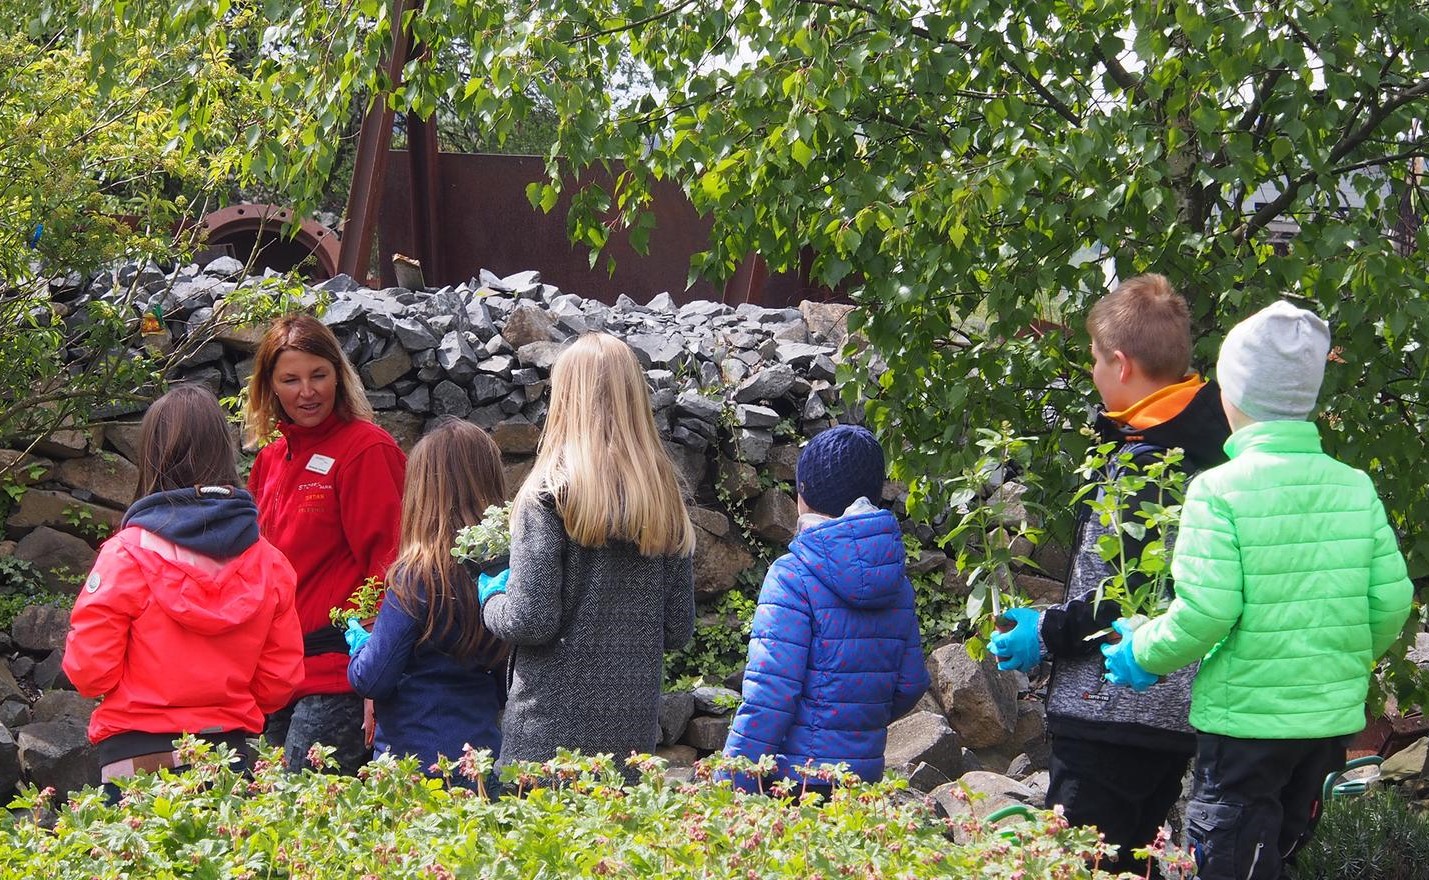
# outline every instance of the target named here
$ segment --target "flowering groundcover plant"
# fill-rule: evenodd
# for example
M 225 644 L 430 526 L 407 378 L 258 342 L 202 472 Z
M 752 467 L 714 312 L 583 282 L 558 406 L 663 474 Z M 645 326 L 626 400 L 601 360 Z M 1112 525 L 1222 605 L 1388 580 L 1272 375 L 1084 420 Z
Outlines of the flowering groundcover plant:
M 109 807 L 97 790 L 79 792 L 46 823 L 53 792 L 29 790 L 11 805 L 17 817 L 0 831 L 0 876 L 58 880 L 129 877 L 342 880 L 479 877 L 487 878 L 648 877 L 681 878 L 906 878 L 965 877 L 1043 880 L 1109 877 L 1093 867 L 1107 852 L 1094 830 L 1073 828 L 1052 811 L 1002 828 L 973 817 L 940 820 L 927 802 L 907 798 L 902 780 L 839 786 L 828 803 L 797 802 L 792 793 L 770 797 L 742 794 L 710 778 L 723 770 L 748 770 L 756 766 L 717 758 L 697 767 L 698 781 L 680 785 L 664 778 L 664 761 L 646 755 L 629 758 L 644 774 L 641 784 L 624 789 L 612 758 L 564 755 L 543 764 L 516 764 L 502 770 L 505 795 L 495 799 L 443 782 L 442 776 L 484 780 L 492 769 L 490 754 L 476 751 L 429 768 L 438 778 L 424 777 L 414 759 L 378 758 L 353 779 L 315 773 L 330 763 L 330 751 L 318 746 L 308 756 L 315 770 L 286 774 L 273 750 L 262 754 L 249 779 L 221 763 L 228 751 L 187 740 L 180 746 L 194 768 L 180 775 L 165 771 L 124 782 L 121 804 Z

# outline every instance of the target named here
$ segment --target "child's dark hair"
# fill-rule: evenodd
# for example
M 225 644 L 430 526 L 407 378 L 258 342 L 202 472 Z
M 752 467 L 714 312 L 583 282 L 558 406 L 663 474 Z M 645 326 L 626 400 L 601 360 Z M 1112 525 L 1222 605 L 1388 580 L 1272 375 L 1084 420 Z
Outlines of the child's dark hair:
M 448 639 L 455 630 L 455 642 L 446 652 L 460 661 L 480 660 L 492 668 L 505 659 L 506 647 L 487 632 L 483 626 L 477 588 L 471 574 L 450 554 L 458 529 L 479 522 L 488 506 L 503 504 L 507 495 L 498 446 L 480 427 L 461 420 L 443 420 L 415 445 L 407 461 L 404 491 L 399 554 L 388 575 L 389 598 L 415 619 L 426 621 L 420 642 Z
M 227 419 L 214 394 L 204 386 L 189 384 L 175 387 L 152 404 L 142 418 L 139 448 L 137 497 L 143 497 L 156 492 L 213 485 L 235 486 L 240 483 L 235 461 L 236 447 Z

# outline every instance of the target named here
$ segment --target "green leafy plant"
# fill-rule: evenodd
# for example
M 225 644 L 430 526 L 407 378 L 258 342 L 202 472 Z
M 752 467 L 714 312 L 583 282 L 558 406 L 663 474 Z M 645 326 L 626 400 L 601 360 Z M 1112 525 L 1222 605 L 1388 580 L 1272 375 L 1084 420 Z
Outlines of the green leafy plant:
M 1095 866 L 1108 853 L 1094 829 L 1070 827 L 1056 812 L 1036 812 L 1023 821 L 998 826 L 971 811 L 941 819 L 926 800 L 907 797 L 906 782 L 891 778 L 872 784 L 859 784 L 837 767 L 810 768 L 810 772 L 834 785 L 831 796 L 797 799 L 799 789 L 781 782 L 765 796 L 740 794 L 718 776 L 760 770 L 761 764 L 715 756 L 697 766 L 693 782 L 670 781 L 664 760 L 647 755 L 589 757 L 563 752 L 548 762 L 510 764 L 499 774 L 504 792 L 494 801 L 448 780 L 485 787 L 491 767 L 490 753 L 472 751 L 436 762 L 429 780 L 415 760 L 382 755 L 352 779 L 314 772 L 331 761 L 331 750 L 317 746 L 306 756 L 311 769 L 285 773 L 276 750 L 262 751 L 249 778 L 227 766 L 231 751 L 188 740 L 179 742 L 180 755 L 193 769 L 143 774 L 121 782 L 122 804 L 109 807 L 99 790 L 84 790 L 56 811 L 52 827 L 41 820 L 55 808 L 52 791 L 27 787 L 10 805 L 16 817 L 0 827 L 0 874 L 74 880 L 114 876 L 329 880 L 485 877 L 502 880 L 530 877 L 660 877 L 670 880 L 747 877 L 828 880 L 839 878 L 1017 877 L 1021 880 L 1108 880 Z M 625 767 L 639 775 L 636 784 L 623 787 Z
M 1292 880 L 1423 880 L 1429 862 L 1429 818 L 1392 789 L 1376 789 L 1363 796 L 1337 798 L 1326 804 L 1324 814 L 1312 838 L 1302 850 L 1289 873 Z
M 0 630 L 8 630 L 19 613 L 27 607 L 38 605 L 46 605 L 68 609 L 73 606 L 74 597 L 73 593 L 58 593 L 50 590 L 42 571 L 32 563 L 12 556 L 0 557 Z M 51 572 L 63 580 L 68 573 L 57 569 Z
M 717 708 L 727 711 L 733 711 L 739 708 L 743 701 L 742 697 L 738 695 L 725 693 L 721 693 L 714 696 L 711 702 Z
M 491 505 L 486 509 L 480 522 L 463 528 L 456 533 L 454 545 L 451 550 L 452 556 L 464 562 L 480 563 L 509 554 L 511 543 L 511 524 L 512 502 L 499 505 Z
M 1111 573 L 1097 586 L 1095 602 L 1110 601 L 1119 605 L 1122 617 L 1134 619 L 1154 617 L 1166 609 L 1170 601 L 1167 586 L 1170 579 L 1171 547 L 1185 494 L 1186 474 L 1180 467 L 1185 454 L 1179 448 L 1156 454 L 1152 460 L 1139 466 L 1130 451 L 1117 453 L 1120 444 L 1112 442 L 1093 447 L 1079 472 L 1086 482 L 1073 501 L 1088 505 L 1093 519 L 1108 531 L 1099 537 L 1096 544 L 1099 557 L 1110 565 Z
M 945 498 L 957 515 L 956 524 L 939 539 L 939 544 L 952 552 L 958 571 L 966 577 L 969 593 L 964 611 L 974 630 L 965 643 L 970 655 L 978 659 L 984 654 L 987 639 L 998 622 L 1002 609 L 1020 604 L 1011 575 L 1013 564 L 1032 566 L 1030 558 L 1015 551 L 1024 546 L 1030 548 L 1041 538 L 1042 530 L 1037 523 L 1037 508 L 1029 497 L 1029 489 L 1038 485 L 1038 477 L 1028 469 L 1033 443 L 1030 438 L 1016 434 L 1008 424 L 997 429 L 980 428 L 975 431 L 980 457 L 942 487 L 923 481 L 910 488 L 909 515 L 926 515 L 930 497 Z
M 671 683 L 701 678 L 721 682 L 740 668 L 746 657 L 756 600 L 738 588 L 723 593 L 706 612 L 697 617 L 694 633 L 689 643 L 666 657 L 666 681 Z
M 943 573 L 939 568 L 925 573 L 913 573 L 909 575 L 914 590 L 915 606 L 919 623 L 921 640 L 925 650 L 942 641 L 964 633 L 968 627 L 965 599 L 947 589 Z M 917 540 L 905 535 L 905 543 L 916 549 L 910 549 L 909 558 L 916 558 Z
M 66 505 L 61 513 L 62 519 L 82 535 L 96 540 L 108 537 L 111 531 L 110 526 L 105 522 L 96 519 L 92 510 L 77 504 Z
M 23 498 L 29 488 L 29 484 L 39 479 L 45 472 L 45 467 L 36 463 L 29 465 L 23 469 L 22 473 L 6 472 L 0 476 L 0 488 L 9 500 L 9 505 L 18 504 Z
M 330 619 L 333 625 L 341 629 L 346 627 L 348 619 L 355 618 L 361 621 L 369 620 L 375 617 L 385 594 L 385 585 L 381 579 L 374 576 L 368 578 L 361 584 L 344 605 L 332 608 L 330 612 Z

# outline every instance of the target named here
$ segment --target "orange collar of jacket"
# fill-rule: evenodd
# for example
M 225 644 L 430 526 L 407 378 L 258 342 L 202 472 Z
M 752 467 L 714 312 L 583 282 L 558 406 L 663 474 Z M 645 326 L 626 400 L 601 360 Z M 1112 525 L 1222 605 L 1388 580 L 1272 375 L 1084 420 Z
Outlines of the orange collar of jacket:
M 1107 417 L 1131 428 L 1146 429 L 1168 421 L 1181 413 L 1206 383 L 1199 375 L 1193 374 L 1182 381 L 1165 387 L 1147 396 L 1122 412 L 1106 412 Z

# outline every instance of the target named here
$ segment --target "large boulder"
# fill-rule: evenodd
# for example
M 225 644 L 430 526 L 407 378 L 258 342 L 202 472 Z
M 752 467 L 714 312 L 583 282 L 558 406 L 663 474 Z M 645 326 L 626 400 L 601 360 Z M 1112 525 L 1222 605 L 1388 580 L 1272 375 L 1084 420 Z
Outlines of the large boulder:
M 492 429 L 491 436 L 504 456 L 517 455 L 528 455 L 536 452 L 541 429 L 524 418 L 517 417 L 499 423 Z
M 69 610 L 51 605 L 31 605 L 21 610 L 12 624 L 11 635 L 16 645 L 22 649 L 35 652 L 50 651 L 63 648 L 69 625 Z
M 1039 809 L 1042 801 L 1035 790 L 1017 781 L 1002 775 L 986 771 L 970 771 L 957 780 L 936 788 L 929 794 L 934 802 L 935 811 L 942 815 L 955 819 L 968 816 L 983 818 L 1004 807 L 1014 805 L 1024 805 Z
M 719 751 L 723 749 L 729 732 L 731 718 L 727 716 L 696 716 L 691 719 L 680 742 L 699 750 L 709 752 Z
M 717 488 L 735 502 L 748 500 L 759 494 L 761 488 L 758 470 L 748 463 L 727 458 L 720 458 L 717 467 Z
M 409 451 L 422 436 L 424 423 L 423 418 L 415 413 L 392 410 L 376 412 L 376 423 L 390 434 L 400 447 L 405 451 Z
M 976 749 L 997 746 L 1007 741 L 1013 734 L 1017 718 L 1017 685 L 1014 677 L 998 671 L 990 657 L 978 662 L 969 657 L 962 644 L 950 644 L 937 649 L 928 657 L 928 667 L 932 681 L 931 689 L 953 728 L 966 746 Z
M 696 524 L 696 544 L 693 562 L 695 588 L 698 597 L 706 599 L 727 591 L 736 586 L 739 574 L 755 563 L 752 555 L 733 535 L 719 536 Z
M 17 558 L 33 563 L 44 575 L 47 589 L 56 592 L 74 592 L 95 561 L 97 553 L 85 539 L 43 526 L 35 529 L 17 543 L 14 554 Z
M 141 422 L 109 422 L 104 424 L 104 437 L 106 442 L 116 451 L 131 462 L 136 463 L 140 460 L 140 450 Z
M 794 536 L 799 514 L 797 505 L 794 499 L 789 493 L 776 489 L 769 489 L 760 496 L 754 506 L 751 517 L 754 530 L 762 537 L 779 545 L 786 545 Z
M 86 725 L 98 702 L 84 697 L 73 691 L 63 690 L 51 690 L 44 692 L 31 708 L 31 716 L 34 722 L 70 720 Z
M 957 779 L 962 772 L 961 750 L 957 735 L 941 714 L 920 711 L 908 714 L 890 725 L 884 754 L 885 764 L 889 769 L 898 769 L 912 776 L 920 765 L 928 765 L 949 780 Z
M 68 689 L 73 687 L 64 672 L 62 667 L 64 652 L 61 648 L 50 651 L 42 660 L 37 663 L 31 673 L 31 680 L 37 688 L 43 689 L 58 688 Z
M 842 346 L 849 338 L 847 326 L 848 316 L 854 307 L 847 304 L 816 302 L 804 300 L 798 306 L 810 336 L 824 341 L 833 346 Z
M 123 515 L 119 511 L 81 501 L 68 493 L 52 490 L 30 489 L 24 495 L 6 521 L 6 528 L 14 530 L 27 530 L 44 526 L 63 532 L 86 538 L 100 534 L 107 535 L 117 528 Z
M 384 354 L 377 358 L 370 360 L 360 368 L 359 372 L 366 387 L 372 389 L 384 389 L 413 370 L 412 356 L 400 344 L 389 344 Z
M 87 492 L 100 503 L 124 510 L 133 502 L 138 480 L 138 468 L 125 457 L 111 452 L 100 451 L 85 457 L 63 461 L 56 470 L 56 477 L 59 482 L 73 489 Z
M 103 436 L 102 429 L 81 429 L 65 428 L 54 431 L 34 444 L 32 451 L 36 454 L 54 459 L 67 459 L 80 457 L 99 447 Z
M 531 343 L 552 341 L 552 331 L 555 327 L 556 321 L 546 310 L 529 302 L 523 302 L 509 316 L 501 334 L 512 349 L 517 351 Z
M 25 777 L 40 788 L 52 787 L 63 795 L 82 787 L 99 785 L 99 767 L 95 759 L 83 724 L 71 720 L 31 723 L 19 729 L 16 738 L 21 769 Z

